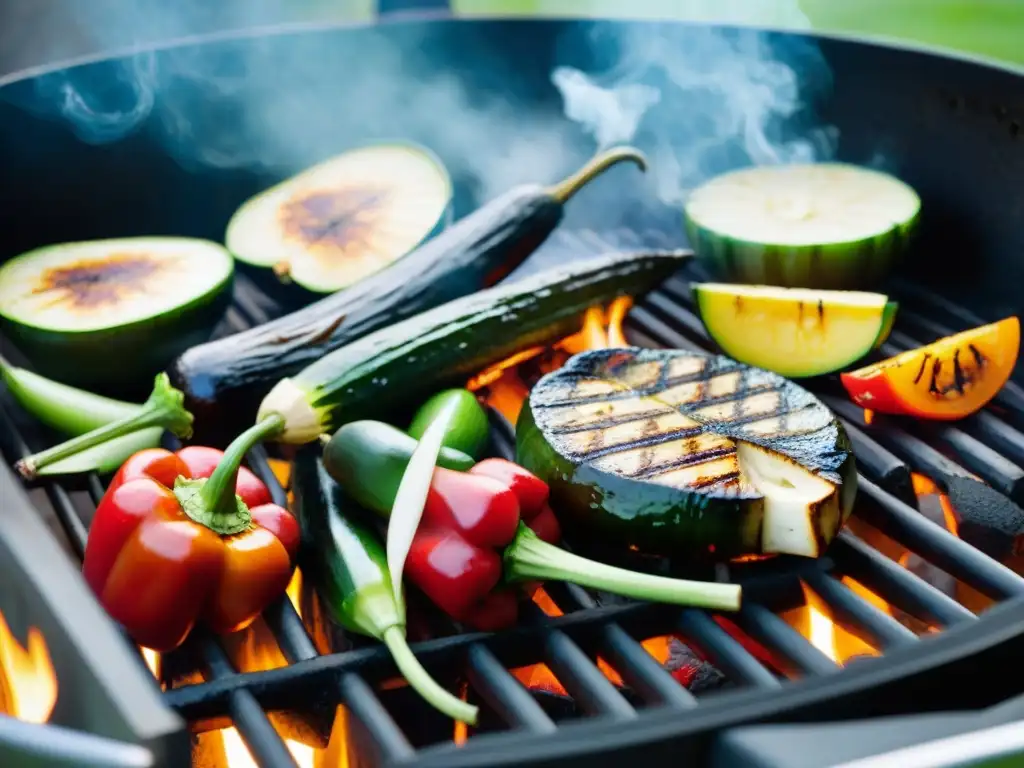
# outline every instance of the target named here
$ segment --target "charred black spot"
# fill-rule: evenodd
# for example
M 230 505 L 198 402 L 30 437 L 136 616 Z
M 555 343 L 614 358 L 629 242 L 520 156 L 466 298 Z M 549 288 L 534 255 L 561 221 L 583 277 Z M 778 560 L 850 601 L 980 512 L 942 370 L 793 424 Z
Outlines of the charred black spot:
M 819 323 L 824 324 L 825 316 L 825 311 L 823 302 L 820 298 L 817 303 L 817 308 Z
M 941 393 L 938 387 L 938 377 L 941 371 L 942 365 L 942 360 L 937 357 L 934 361 L 931 373 L 929 386 L 928 388 L 929 392 L 936 394 L 941 394 Z
M 954 382 L 954 386 L 960 394 L 964 393 L 967 380 L 959 360 L 960 349 L 956 349 L 953 358 Z
M 983 368 L 986 362 L 986 358 L 974 344 L 968 344 L 968 348 L 973 356 L 975 363 L 979 369 Z
M 143 293 L 155 278 L 166 272 L 173 262 L 166 260 L 158 260 L 145 253 L 131 254 L 113 254 L 103 259 L 83 260 L 62 266 L 45 270 L 41 276 L 40 283 L 31 293 L 35 294 L 54 293 L 55 297 L 50 306 L 66 303 L 77 309 L 94 309 L 107 305 L 116 305 L 118 301 L 134 293 Z
M 924 374 L 928 361 L 931 357 L 931 353 L 925 353 L 923 355 L 920 368 L 913 381 L 915 384 L 919 383 Z
M 325 246 L 339 250 L 368 248 L 371 243 L 372 234 L 379 221 L 386 196 L 385 191 L 368 188 L 350 188 L 316 192 L 294 198 L 282 206 L 280 213 L 280 221 L 285 234 L 303 241 L 309 245 Z

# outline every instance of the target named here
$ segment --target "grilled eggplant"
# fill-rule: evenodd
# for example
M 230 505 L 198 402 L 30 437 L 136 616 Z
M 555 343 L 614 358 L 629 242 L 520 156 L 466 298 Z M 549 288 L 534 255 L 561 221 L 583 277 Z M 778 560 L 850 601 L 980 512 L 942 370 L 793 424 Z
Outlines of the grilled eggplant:
M 542 378 L 532 391 L 517 424 L 517 461 L 550 484 L 552 501 L 568 533 L 598 538 L 654 554 L 725 560 L 751 555 L 784 554 L 817 557 L 839 531 L 852 509 L 856 488 L 854 458 L 842 426 L 822 403 L 800 387 L 773 373 L 744 365 L 725 357 L 684 351 L 622 348 L 589 351 L 573 357 L 563 368 Z
M 645 168 L 645 157 L 635 149 L 620 146 L 599 155 L 573 175 L 551 187 L 525 185 L 514 188 L 449 227 L 400 260 L 345 289 L 283 317 L 241 333 L 191 348 L 177 359 L 170 371 L 173 385 L 185 392 L 188 409 L 196 415 L 197 439 L 218 443 L 251 423 L 261 398 L 280 380 L 293 375 L 342 346 L 382 328 L 497 283 L 522 262 L 547 238 L 561 220 L 564 203 L 586 184 L 610 166 L 627 160 Z

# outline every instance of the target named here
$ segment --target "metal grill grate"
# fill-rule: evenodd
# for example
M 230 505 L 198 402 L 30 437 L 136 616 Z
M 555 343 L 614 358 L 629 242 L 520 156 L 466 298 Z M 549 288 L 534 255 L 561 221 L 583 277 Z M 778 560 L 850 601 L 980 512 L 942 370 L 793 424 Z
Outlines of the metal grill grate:
M 458 747 L 440 734 L 441 743 L 418 744 L 384 704 L 377 685 L 396 673 L 383 646 L 369 646 L 321 657 L 289 599 L 281 598 L 263 614 L 289 666 L 239 675 L 216 638 L 195 635 L 184 649 L 205 668 L 206 682 L 167 690 L 164 701 L 191 722 L 230 717 L 259 765 L 276 768 L 297 765 L 265 711 L 342 703 L 347 709 L 349 739 L 357 743 L 362 763 L 444 766 L 498 763 L 522 746 L 523 739 L 570 733 L 598 717 L 602 726 L 644 721 L 655 710 L 671 713 L 700 712 L 706 716 L 678 726 L 692 730 L 735 723 L 751 715 L 724 693 L 704 700 L 685 689 L 636 639 L 677 631 L 709 658 L 737 688 L 770 691 L 788 686 L 706 611 L 635 603 L 601 604 L 585 590 L 568 584 L 548 590 L 564 615 L 554 618 L 534 614 L 518 629 L 494 635 L 456 632 L 413 645 L 424 665 L 442 679 L 462 673 L 502 733 L 480 733 Z M 861 473 L 858 515 L 893 540 L 994 601 L 1024 596 L 1024 578 L 922 515 L 916 508 L 909 471 L 930 468 L 941 458 L 943 471 L 987 480 L 1001 499 L 1020 498 L 1024 463 L 1024 399 L 1018 386 L 1010 385 L 992 407 L 960 424 L 927 432 L 874 433 L 847 421 Z M 766 582 L 752 581 L 743 610 L 732 618 L 743 632 L 786 662 L 802 677 L 834 677 L 840 667 L 776 614 L 771 595 L 780 578 L 794 586 L 802 578 L 833 612 L 835 620 L 886 652 L 942 641 L 942 636 L 922 640 L 904 624 L 847 587 L 838 576 L 849 575 L 906 614 L 940 629 L 977 623 L 978 617 L 943 591 L 846 530 L 821 560 L 793 563 Z M 635 307 L 629 315 L 629 333 L 638 344 L 701 350 L 712 348 L 699 319 L 692 311 L 686 279 L 680 274 Z M 884 355 L 919 344 L 909 333 L 930 337 L 951 332 L 942 322 L 976 322 L 941 298 L 908 290 L 908 306 Z M 527 663 L 547 663 L 586 718 L 558 723 L 508 669 Z M 231 332 L 269 319 L 277 312 L 272 302 L 241 275 L 236 286 L 236 301 L 224 321 Z M 545 248 L 549 256 L 564 248 L 576 254 L 636 243 L 624 234 L 557 233 Z M 48 481 L 45 492 L 80 555 L 87 528 L 66 487 Z M 286 504 L 286 494 L 271 470 L 265 449 L 250 454 L 249 465 L 270 488 L 276 503 Z M 511 457 L 515 438 L 511 426 L 494 413 L 493 441 L 496 454 Z M 11 461 L 30 449 L 8 414 L 0 414 Z M 613 684 L 594 663 L 598 654 L 620 673 L 628 691 Z M 93 504 L 103 495 L 103 485 L 92 476 L 87 487 Z M 936 442 L 954 451 L 962 465 L 931 448 Z M 556 760 L 559 741 L 552 740 L 546 759 Z M 834 696 L 821 686 L 818 702 Z

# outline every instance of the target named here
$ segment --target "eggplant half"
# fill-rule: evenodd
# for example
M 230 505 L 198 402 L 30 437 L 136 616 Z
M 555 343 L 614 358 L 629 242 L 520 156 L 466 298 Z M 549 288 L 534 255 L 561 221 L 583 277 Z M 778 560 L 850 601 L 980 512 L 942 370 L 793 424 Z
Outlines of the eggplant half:
M 207 340 L 230 302 L 234 263 L 224 246 L 205 240 L 183 237 L 136 237 L 57 244 L 40 248 L 13 258 L 0 267 L 0 321 L 6 334 L 42 375 L 72 385 L 109 394 L 135 394 L 150 389 L 154 376 L 187 348 Z
M 623 348 L 586 351 L 539 381 L 522 410 L 517 426 L 517 462 L 550 484 L 552 503 L 568 534 L 650 554 L 706 560 L 728 560 L 754 555 L 789 554 L 816 558 L 834 538 L 852 511 L 856 490 L 854 457 L 842 426 L 827 407 L 802 388 L 776 374 L 720 356 L 686 351 Z
M 333 293 L 388 266 L 449 225 L 451 218 L 452 182 L 439 158 L 424 148 L 411 144 L 379 144 L 356 148 L 315 165 L 246 201 L 234 214 L 226 230 L 226 247 L 241 261 L 257 267 L 271 267 L 282 281 L 292 281 L 315 294 Z

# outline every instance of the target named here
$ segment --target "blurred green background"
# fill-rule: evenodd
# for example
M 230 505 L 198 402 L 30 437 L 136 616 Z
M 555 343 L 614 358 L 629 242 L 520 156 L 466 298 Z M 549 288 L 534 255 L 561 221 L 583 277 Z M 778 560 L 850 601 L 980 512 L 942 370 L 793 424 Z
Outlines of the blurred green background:
M 1024 0 L 452 0 L 453 9 L 460 15 L 598 16 L 644 18 L 670 18 L 726 22 L 783 27 L 808 27 L 817 31 L 850 33 L 900 39 L 958 50 L 981 56 L 1024 65 Z

